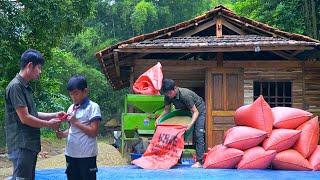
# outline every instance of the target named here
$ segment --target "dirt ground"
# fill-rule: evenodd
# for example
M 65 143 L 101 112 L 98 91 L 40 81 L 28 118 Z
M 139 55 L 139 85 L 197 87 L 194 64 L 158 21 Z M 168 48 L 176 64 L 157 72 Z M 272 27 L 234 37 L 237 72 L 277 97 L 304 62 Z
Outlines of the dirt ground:
M 37 165 L 36 169 L 55 168 L 65 168 L 65 161 L 64 152 L 65 140 L 56 140 L 42 139 L 42 151 L 39 153 L 38 158 Z M 97 158 L 97 162 L 98 166 L 111 166 L 128 165 L 128 157 L 123 158 L 118 150 L 112 146 L 108 144 L 105 139 L 98 139 L 98 149 L 99 153 Z M 12 164 L 9 160 L 6 153 L 5 155 L 4 153 L 0 153 L 0 179 L 4 179 L 12 174 Z

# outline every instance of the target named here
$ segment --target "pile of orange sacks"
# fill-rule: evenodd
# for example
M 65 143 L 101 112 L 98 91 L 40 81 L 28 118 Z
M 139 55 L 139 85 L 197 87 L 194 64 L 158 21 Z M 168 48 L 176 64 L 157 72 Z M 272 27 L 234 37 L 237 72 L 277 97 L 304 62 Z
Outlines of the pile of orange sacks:
M 236 126 L 226 131 L 224 135 L 224 143 L 216 146 L 209 150 L 205 157 L 204 168 L 217 168 L 258 169 L 264 169 L 268 168 L 286 170 L 320 170 L 320 145 L 318 145 L 319 137 L 319 129 L 318 116 L 314 117 L 312 113 L 300 109 L 285 107 L 277 107 L 271 108 L 261 95 L 252 104 L 243 106 L 237 109 L 234 117 Z

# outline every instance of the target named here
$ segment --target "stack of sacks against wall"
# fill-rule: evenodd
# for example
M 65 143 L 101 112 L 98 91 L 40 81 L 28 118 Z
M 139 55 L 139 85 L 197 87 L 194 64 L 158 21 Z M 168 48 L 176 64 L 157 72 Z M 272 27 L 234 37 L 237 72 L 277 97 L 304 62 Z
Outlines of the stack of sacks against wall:
M 319 130 L 318 117 L 315 117 L 310 120 L 312 114 L 306 111 L 294 108 L 284 107 L 276 107 L 272 109 L 274 120 L 274 129 L 272 132 L 271 137 L 263 142 L 263 147 L 266 149 L 274 149 L 277 147 L 277 154 L 275 158 L 272 162 L 272 166 L 274 169 L 293 170 L 319 170 L 318 167 L 320 162 L 320 158 L 313 158 L 320 152 L 316 152 L 318 142 L 319 138 Z M 312 159 L 313 164 L 307 160 L 309 159 L 313 153 L 315 154 Z M 272 146 L 270 141 L 275 141 Z M 272 135 L 274 139 L 271 139 Z M 282 145 L 282 148 L 278 147 Z
M 205 159 L 205 164 L 204 168 L 223 168 L 216 166 L 218 158 L 220 163 L 225 162 L 230 162 L 224 168 L 231 168 L 235 167 L 239 169 L 262 169 L 270 167 L 271 164 L 274 169 L 301 170 L 320 170 L 320 148 L 317 144 L 319 139 L 319 132 L 318 117 L 311 119 L 312 114 L 296 108 L 280 107 L 270 108 L 261 95 L 254 103 L 238 108 L 235 114 L 235 122 L 237 126 L 229 129 L 225 133 L 223 145 L 219 145 L 212 149 L 223 146 L 224 151 L 230 151 L 241 150 L 244 154 L 239 153 L 228 158 L 224 152 L 214 153 L 214 150 L 209 151 L 208 155 Z M 215 165 L 210 165 L 213 158 Z M 240 161 L 235 165 L 235 161 Z
M 235 121 L 237 126 L 232 128 L 225 132 L 224 141 L 223 145 L 227 149 L 236 149 L 244 151 L 242 158 L 238 158 L 240 155 L 236 157 L 232 157 L 232 163 L 228 164 L 228 168 L 233 168 L 234 164 L 237 159 L 236 167 L 239 169 L 262 169 L 268 167 L 276 154 L 275 150 L 266 151 L 262 148 L 257 146 L 260 144 L 271 134 L 273 125 L 273 117 L 272 112 L 270 107 L 264 100 L 261 95 L 254 103 L 249 105 L 243 106 L 238 109 L 235 114 Z M 218 158 L 223 153 L 214 153 L 211 151 L 205 159 L 205 168 L 216 168 L 215 166 L 211 166 L 210 163 L 213 160 Z M 227 158 L 220 158 L 222 162 L 230 160 Z
M 291 149 L 286 150 L 281 152 L 277 154 L 272 164 L 273 168 L 277 169 L 294 170 L 319 170 L 318 166 L 319 162 L 319 158 L 313 158 L 317 156 L 320 152 L 316 151 L 319 138 L 319 130 L 318 117 L 315 117 L 305 122 L 295 129 L 301 131 L 300 137 Z M 309 157 L 309 162 L 308 160 Z

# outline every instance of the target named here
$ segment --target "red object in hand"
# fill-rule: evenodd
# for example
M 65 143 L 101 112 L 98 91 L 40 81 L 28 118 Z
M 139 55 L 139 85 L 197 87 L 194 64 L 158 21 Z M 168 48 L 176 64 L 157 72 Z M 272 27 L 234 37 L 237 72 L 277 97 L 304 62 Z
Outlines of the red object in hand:
M 62 121 L 67 121 L 68 120 L 68 116 L 72 116 L 70 115 L 75 112 L 80 106 L 81 105 L 74 105 L 73 108 L 72 112 L 67 114 L 66 113 L 63 115 L 59 115 L 58 119 Z
M 61 116 L 61 115 L 57 118 L 62 121 L 66 121 L 68 117 L 68 114 L 64 114 L 64 115 Z

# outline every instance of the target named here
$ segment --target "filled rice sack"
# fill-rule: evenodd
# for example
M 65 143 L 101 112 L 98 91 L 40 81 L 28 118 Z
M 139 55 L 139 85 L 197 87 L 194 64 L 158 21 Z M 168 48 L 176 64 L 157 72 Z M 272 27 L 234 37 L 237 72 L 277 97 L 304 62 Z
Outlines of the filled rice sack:
M 318 143 L 319 137 L 319 130 L 318 115 L 310 120 L 299 126 L 297 129 L 302 131 L 299 139 L 294 146 L 293 149 L 297 150 L 304 158 L 308 158 L 313 152 L 316 148 Z
M 270 135 L 273 127 L 273 123 L 274 121 L 272 112 L 270 107 L 268 103 L 264 100 L 263 96 L 261 96 L 258 98 L 251 104 L 243 106 L 237 109 L 235 113 L 235 117 L 234 117 L 236 125 L 253 127 L 254 128 L 259 129 L 263 131 L 266 131 Z
M 208 168 L 206 169 L 214 168 L 218 168 L 227 169 L 234 168 L 236 164 L 238 164 L 244 154 L 243 151 L 233 148 L 229 148 L 220 144 L 209 150 L 209 151 L 206 156 L 204 161 L 203 168 Z
M 263 148 L 266 150 L 275 150 L 278 152 L 280 152 L 289 149 L 296 143 L 300 136 L 301 132 L 300 130 L 284 129 L 274 129 L 271 134 L 270 137 L 263 141 Z
M 308 160 L 303 157 L 298 151 L 291 149 L 280 152 L 276 155 L 272 162 L 272 167 L 273 169 L 290 170 L 296 170 L 307 171 L 312 170 L 312 168 Z
M 274 107 L 273 109 L 272 107 L 273 118 L 274 116 L 274 121 L 273 125 L 275 128 L 294 129 L 295 129 L 302 124 L 307 121 L 312 117 L 312 113 L 300 109 L 288 107 Z
M 238 169 L 265 169 L 270 166 L 270 165 L 272 161 L 276 155 L 276 151 L 274 150 L 264 150 L 264 148 L 257 146 L 244 151 L 244 154 L 241 160 L 237 166 Z
M 256 146 L 260 144 L 267 136 L 267 132 L 257 129 L 249 127 L 243 126 L 236 126 L 226 131 L 225 136 L 224 145 L 231 148 L 235 148 L 241 150 L 245 150 Z

